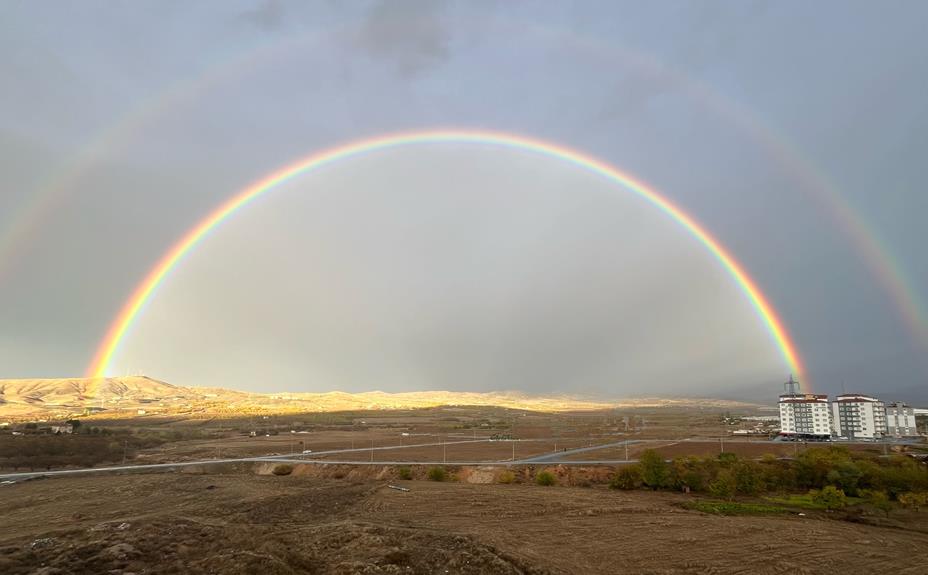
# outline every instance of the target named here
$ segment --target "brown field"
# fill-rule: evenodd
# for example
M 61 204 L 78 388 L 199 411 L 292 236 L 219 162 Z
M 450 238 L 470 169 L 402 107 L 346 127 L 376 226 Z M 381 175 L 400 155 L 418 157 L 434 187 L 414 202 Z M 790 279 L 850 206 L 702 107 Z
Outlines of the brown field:
M 747 419 L 732 426 L 723 422 L 723 415 L 752 415 L 765 412 L 746 406 L 742 411 L 703 408 L 661 407 L 614 409 L 597 411 L 546 413 L 489 406 L 448 406 L 419 409 L 273 414 L 244 417 L 147 416 L 132 418 L 106 419 L 99 414 L 82 422 L 85 433 L 90 426 L 109 432 L 109 458 L 84 464 L 100 466 L 122 463 L 124 454 L 127 463 L 161 463 L 292 454 L 308 450 L 314 452 L 303 457 L 323 460 L 369 462 L 504 462 L 512 460 L 514 447 L 516 460 L 602 444 L 602 449 L 562 454 L 557 458 L 567 461 L 616 461 L 625 459 L 625 448 L 620 443 L 629 439 L 628 456 L 635 460 L 645 448 L 655 448 L 669 459 L 683 455 L 717 455 L 723 446 L 718 437 L 725 436 L 724 450 L 746 457 L 795 455 L 808 446 L 800 444 L 768 442 L 765 437 L 735 437 L 730 432 L 755 425 Z M 41 452 L 33 460 L 0 458 L 0 470 L 62 469 L 82 466 L 77 459 L 43 459 Z M 10 435 L 15 428 L 0 429 L 0 452 L 16 454 L 16 443 L 25 439 Z M 48 436 L 47 421 L 28 434 L 30 438 Z M 865 443 L 851 448 L 879 452 L 888 448 Z M 136 438 L 123 450 L 123 438 Z M 74 442 L 89 441 L 86 436 L 74 436 Z M 461 443 L 475 438 L 485 440 L 478 443 Z M 494 436 L 505 438 L 499 441 L 486 441 Z M 409 445 L 447 443 L 417 447 Z M 330 454 L 319 452 L 349 450 Z
M 643 573 L 872 573 L 876 572 L 923 573 L 928 557 L 928 514 L 898 510 L 889 518 L 866 514 L 850 522 L 819 512 L 765 516 L 720 517 L 678 507 L 689 496 L 661 493 L 612 491 L 602 488 L 567 487 L 583 470 L 558 470 L 563 485 L 552 487 L 467 483 L 493 480 L 492 471 L 480 468 L 454 470 L 459 482 L 397 481 L 390 467 L 299 466 L 290 477 L 267 474 L 274 464 L 239 465 L 208 473 L 108 475 L 46 479 L 0 486 L 0 572 L 7 574 L 128 573 Z M 411 489 L 407 493 L 386 488 L 391 481 Z
M 163 573 L 642 573 L 866 573 L 888 569 L 904 573 L 922 573 L 928 556 L 928 513 L 896 509 L 889 519 L 873 513 L 790 512 L 763 516 L 715 516 L 680 507 L 697 499 L 672 493 L 620 492 L 604 488 L 615 469 L 608 466 L 521 465 L 511 468 L 514 484 L 500 485 L 506 466 L 453 466 L 458 461 L 502 462 L 534 456 L 558 452 L 569 461 L 624 460 L 622 444 L 573 454 L 561 450 L 631 441 L 628 456 L 636 459 L 645 448 L 655 448 L 668 459 L 681 455 L 716 455 L 722 448 L 717 436 L 730 432 L 721 410 L 670 407 L 545 414 L 499 407 L 459 407 L 271 415 L 248 417 L 150 417 L 86 420 L 83 425 L 101 428 L 92 435 L 73 435 L 67 441 L 106 443 L 117 460 L 97 464 L 176 462 L 283 454 L 312 449 L 312 459 L 370 462 L 372 451 L 374 461 L 448 461 L 452 482 L 426 482 L 427 466 L 410 465 L 414 481 L 400 481 L 398 465 L 299 464 L 287 476 L 272 475 L 277 462 L 196 465 L 177 472 L 57 477 L 0 485 L 0 573 L 53 575 L 69 573 L 146 574 Z M 746 457 L 796 454 L 805 445 L 725 438 L 724 449 Z M 32 446 L 56 439 L 35 428 L 27 436 L 0 436 L 0 447 L 29 439 Z M 557 487 L 534 486 L 534 472 L 549 469 L 557 476 Z M 498 435 L 518 440 L 453 443 Z M 19 461 L 20 469 L 46 469 L 42 463 Z M 409 493 L 388 489 L 389 482 L 407 486 Z M 123 448 L 129 438 L 139 441 L 138 449 Z M 851 448 L 880 451 L 882 447 L 862 445 Z M 317 452 L 356 449 L 328 455 Z M 441 442 L 447 445 L 406 447 Z

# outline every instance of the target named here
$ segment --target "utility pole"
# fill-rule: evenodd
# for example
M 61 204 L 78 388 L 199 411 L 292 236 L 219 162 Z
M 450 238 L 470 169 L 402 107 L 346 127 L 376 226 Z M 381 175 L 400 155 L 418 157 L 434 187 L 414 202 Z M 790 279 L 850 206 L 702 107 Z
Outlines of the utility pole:
M 446 463 L 446 444 L 443 440 L 442 442 L 443 458 L 443 463 Z
M 510 441 L 511 441 L 512 451 L 512 461 L 515 461 L 515 442 L 514 438 L 511 438 Z
M 374 440 L 375 439 L 371 438 L 371 442 L 370 461 L 373 462 L 374 460 Z
M 625 459 L 626 463 L 629 459 L 628 452 L 628 441 L 626 437 L 624 444 L 625 452 Z
M 124 449 L 122 463 L 124 465 L 126 464 L 127 448 L 127 440 L 124 440 Z

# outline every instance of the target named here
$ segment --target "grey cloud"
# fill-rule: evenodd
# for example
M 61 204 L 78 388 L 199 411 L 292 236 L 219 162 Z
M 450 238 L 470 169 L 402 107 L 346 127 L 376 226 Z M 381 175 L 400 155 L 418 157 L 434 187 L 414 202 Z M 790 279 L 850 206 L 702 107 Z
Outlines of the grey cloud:
M 260 4 L 253 9 L 243 12 L 240 17 L 247 22 L 265 31 L 271 31 L 279 29 L 284 22 L 285 12 L 281 0 L 263 0 Z
M 482 127 L 542 137 L 593 154 L 649 182 L 698 220 L 747 267 L 797 341 L 817 390 L 835 391 L 843 379 L 856 388 L 914 401 L 925 387 L 925 356 L 856 250 L 792 172 L 724 117 L 692 99 L 671 74 L 612 63 L 609 50 L 649 54 L 743 105 L 836 180 L 836 190 L 873 223 L 924 302 L 926 281 L 922 150 L 928 77 L 918 58 L 925 52 L 924 2 L 896 2 L 891 9 L 865 2 L 763 3 L 760 17 L 736 2 L 682 7 L 665 3 L 581 2 L 582 17 L 565 26 L 561 4 L 547 3 L 265 3 L 120 4 L 118 9 L 69 11 L 48 3 L 10 3 L 0 8 L 0 68 L 15 80 L 0 98 L 0 241 L 48 179 L 64 178 L 65 194 L 51 196 L 50 210 L 30 223 L 0 279 L 0 376 L 79 375 L 107 324 L 138 280 L 182 233 L 224 199 L 283 164 L 337 144 L 386 132 L 452 125 Z M 422 153 L 420 164 L 400 162 L 413 182 L 353 204 L 377 172 L 362 162 L 328 167 L 295 187 L 342 176 L 340 204 L 317 190 L 268 196 L 212 235 L 159 292 L 126 347 L 126 368 L 185 383 L 205 382 L 269 389 L 472 387 L 539 390 L 612 389 L 639 395 L 658 383 L 668 390 L 701 380 L 703 391 L 769 397 L 786 374 L 759 326 L 715 261 L 670 229 L 621 220 L 621 204 L 576 204 L 591 189 L 585 181 L 562 181 L 570 201 L 503 203 L 513 174 L 551 176 L 552 164 L 519 164 L 518 155 L 495 154 L 511 172 L 488 172 L 475 193 L 460 188 L 472 175 Z M 128 125 L 123 138 L 94 145 L 97 132 L 120 124 L 137 104 L 156 115 Z M 167 102 L 157 96 L 179 82 L 190 87 L 187 97 Z M 582 50 L 558 37 L 598 39 L 602 48 Z M 281 29 L 298 20 L 286 39 L 297 49 L 275 50 Z M 201 75 L 228 63 L 217 82 L 199 83 Z M 748 329 L 743 350 L 722 337 Z M 57 172 L 78 158 L 77 175 Z M 654 258 L 633 258 L 651 244 Z M 173 345 L 195 335 L 179 352 Z
M 451 31 L 441 17 L 445 3 L 428 0 L 380 0 L 369 10 L 356 37 L 357 45 L 370 57 L 390 63 L 401 75 L 409 77 L 439 66 L 450 57 Z

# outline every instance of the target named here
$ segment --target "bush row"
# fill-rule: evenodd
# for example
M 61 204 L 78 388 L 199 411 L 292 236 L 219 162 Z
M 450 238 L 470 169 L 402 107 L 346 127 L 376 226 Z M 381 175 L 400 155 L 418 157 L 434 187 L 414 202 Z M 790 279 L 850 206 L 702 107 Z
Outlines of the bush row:
M 758 460 L 741 459 L 733 454 L 723 453 L 718 458 L 686 456 L 668 462 L 657 452 L 649 449 L 643 452 L 638 463 L 620 468 L 612 478 L 610 486 L 617 489 L 664 489 L 707 493 L 720 498 L 729 498 L 737 494 L 754 495 L 763 493 L 820 490 L 831 487 L 851 497 L 875 491 L 882 492 L 895 501 L 904 493 L 928 491 L 928 469 L 925 465 L 905 456 L 882 458 L 852 452 L 842 445 L 806 449 L 794 459 L 778 459 L 771 455 Z

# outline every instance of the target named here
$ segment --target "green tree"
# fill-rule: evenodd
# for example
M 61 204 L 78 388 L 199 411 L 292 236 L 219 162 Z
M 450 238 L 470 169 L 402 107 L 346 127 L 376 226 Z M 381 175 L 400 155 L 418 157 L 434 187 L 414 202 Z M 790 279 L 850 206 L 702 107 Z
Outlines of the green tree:
M 643 486 L 643 480 L 640 466 L 636 465 L 625 465 L 618 470 L 612 477 L 608 486 L 613 489 L 630 490 L 638 489 Z
M 718 461 L 725 466 L 733 464 L 739 460 L 736 454 L 729 452 L 723 452 L 718 455 Z
M 665 486 L 668 476 L 667 464 L 659 453 L 652 449 L 647 449 L 642 454 L 639 461 L 642 477 L 644 484 L 653 489 L 658 489 Z
M 669 478 L 668 483 L 675 489 L 680 490 L 701 491 L 705 489 L 711 474 L 709 469 L 710 465 L 715 465 L 716 462 L 698 457 L 694 456 L 687 456 L 685 457 L 678 457 L 674 459 L 670 466 Z
M 861 492 L 861 494 L 869 505 L 884 512 L 888 518 L 893 507 L 886 492 L 877 490 L 868 490 Z
M 834 510 L 846 507 L 847 503 L 847 499 L 845 493 L 840 489 L 832 485 L 828 485 L 820 490 L 811 490 L 809 494 L 813 502 L 823 506 L 826 510 Z
M 908 457 L 902 456 L 894 456 L 882 468 L 882 480 L 886 491 L 891 498 L 897 498 L 899 494 L 911 491 L 928 491 L 928 469 L 922 464 Z
M 765 490 L 772 491 L 790 491 L 796 489 L 796 476 L 791 462 L 785 461 L 774 460 L 761 464 L 761 471 Z
M 843 446 L 830 446 L 822 448 L 809 448 L 799 454 L 795 462 L 796 476 L 799 487 L 810 488 L 820 488 L 828 484 L 827 474 L 843 462 L 851 462 L 850 450 Z
M 412 474 L 412 470 L 408 467 L 403 466 L 398 469 L 398 477 L 403 480 L 411 480 L 413 475 Z
M 841 489 L 848 495 L 853 496 L 857 495 L 860 480 L 863 474 L 859 467 L 852 461 L 839 461 L 834 466 L 826 475 L 826 481 Z
M 729 470 L 723 469 L 718 474 L 715 479 L 710 482 L 709 486 L 709 490 L 712 495 L 719 498 L 731 499 L 737 491 L 737 482 L 733 473 Z
M 735 480 L 737 492 L 749 495 L 755 495 L 764 489 L 764 483 L 761 471 L 758 465 L 750 461 L 742 461 L 735 464 L 732 468 L 732 473 Z

